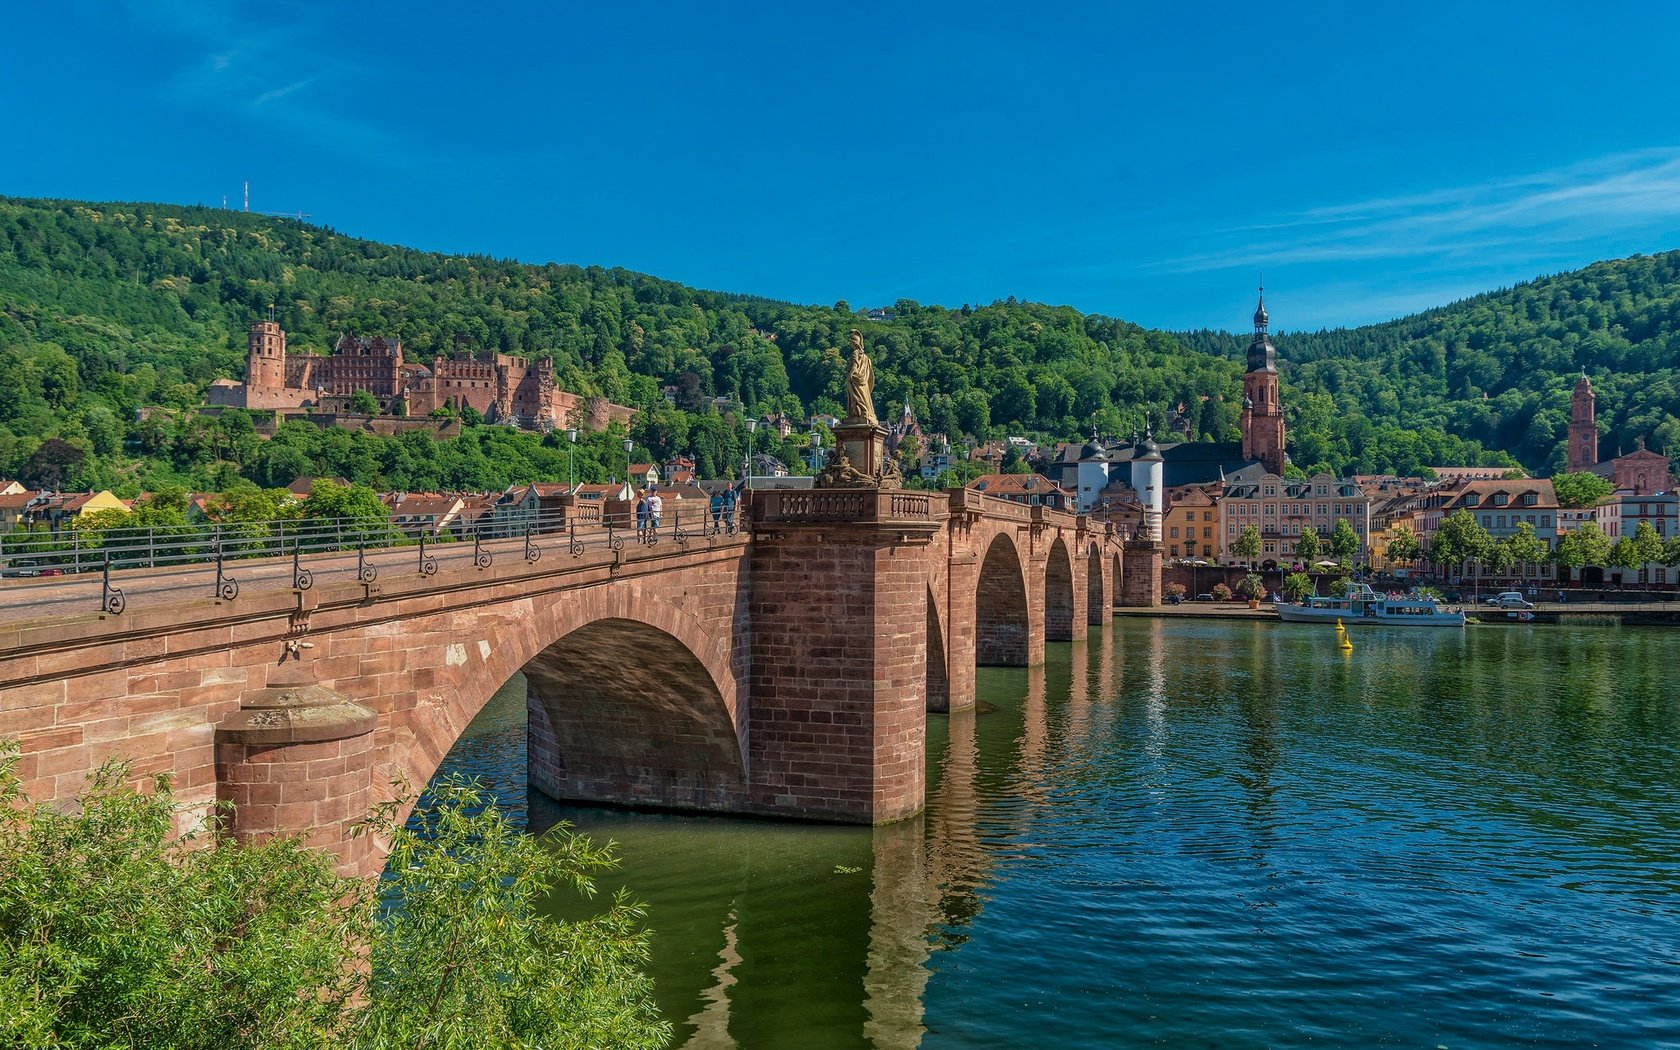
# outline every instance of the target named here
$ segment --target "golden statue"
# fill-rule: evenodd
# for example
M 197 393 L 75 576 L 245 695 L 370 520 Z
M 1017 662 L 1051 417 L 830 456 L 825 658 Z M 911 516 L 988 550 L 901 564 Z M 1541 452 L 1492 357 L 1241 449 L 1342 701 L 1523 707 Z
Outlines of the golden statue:
M 864 350 L 862 334 L 854 328 L 850 333 L 851 353 L 847 378 L 847 412 L 846 423 L 865 423 L 871 426 L 879 426 L 872 396 L 874 378 L 872 364 Z

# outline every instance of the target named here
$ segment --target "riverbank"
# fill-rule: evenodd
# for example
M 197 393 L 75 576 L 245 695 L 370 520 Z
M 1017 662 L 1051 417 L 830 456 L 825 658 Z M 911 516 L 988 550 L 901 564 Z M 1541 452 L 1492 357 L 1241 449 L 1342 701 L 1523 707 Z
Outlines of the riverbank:
M 1521 620 L 1511 612 L 1486 606 L 1464 605 L 1465 610 L 1474 622 L 1493 625 L 1616 626 L 1680 626 L 1680 608 L 1655 603 L 1569 602 L 1565 603 L 1542 603 L 1532 611 L 1530 620 Z M 1271 603 L 1262 603 L 1259 609 L 1251 609 L 1242 603 L 1185 603 L 1143 608 L 1114 608 L 1115 618 L 1128 617 L 1217 620 L 1266 620 L 1281 622 Z

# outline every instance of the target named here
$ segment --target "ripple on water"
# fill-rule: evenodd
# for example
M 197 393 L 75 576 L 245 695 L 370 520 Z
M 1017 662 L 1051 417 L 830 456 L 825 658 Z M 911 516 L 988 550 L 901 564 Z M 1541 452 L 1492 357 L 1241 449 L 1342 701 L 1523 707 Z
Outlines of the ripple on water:
M 623 843 L 622 881 L 651 904 L 660 1000 L 680 1047 L 1307 1046 L 1680 1046 L 1680 708 L 1667 677 L 1680 655 L 1680 633 L 1559 629 L 1362 633 L 1351 658 L 1327 648 L 1323 632 L 1266 624 L 1177 624 L 1125 621 L 1073 646 L 1053 646 L 1042 669 L 981 669 L 979 710 L 929 718 L 928 811 L 915 821 L 874 831 L 533 807 L 536 826 L 563 814 L 589 833 Z M 449 761 L 488 776 L 523 813 L 523 700 L 507 699 L 502 723 L 476 724 Z

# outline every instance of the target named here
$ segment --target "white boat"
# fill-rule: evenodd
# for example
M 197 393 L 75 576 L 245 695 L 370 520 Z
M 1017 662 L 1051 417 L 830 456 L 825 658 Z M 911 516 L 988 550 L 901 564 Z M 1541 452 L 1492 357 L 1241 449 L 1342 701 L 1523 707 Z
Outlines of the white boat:
M 1465 613 L 1460 609 L 1448 608 L 1434 598 L 1411 595 L 1395 597 L 1377 593 L 1368 585 L 1362 584 L 1343 597 L 1310 597 L 1304 605 L 1277 603 L 1275 607 L 1281 619 L 1287 622 L 1333 623 L 1339 620 L 1346 626 L 1363 625 L 1425 626 L 1462 627 L 1466 622 Z

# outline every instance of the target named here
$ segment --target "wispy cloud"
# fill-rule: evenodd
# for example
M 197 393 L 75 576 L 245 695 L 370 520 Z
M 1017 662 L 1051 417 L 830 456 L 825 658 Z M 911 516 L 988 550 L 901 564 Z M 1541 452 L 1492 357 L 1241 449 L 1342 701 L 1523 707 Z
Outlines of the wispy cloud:
M 1464 186 L 1316 207 L 1261 224 L 1216 231 L 1207 250 L 1150 263 L 1145 269 L 1173 273 L 1191 273 L 1235 267 L 1433 258 L 1449 260 L 1493 254 L 1531 254 L 1538 243 L 1554 247 L 1600 237 L 1606 233 L 1680 221 L 1680 146 L 1618 154 L 1562 168 Z
M 295 61 L 277 61 L 277 57 L 331 53 L 324 38 L 331 34 L 321 21 L 321 9 L 303 5 L 241 16 L 235 6 L 161 0 L 129 0 L 126 14 L 138 29 L 184 44 L 185 56 L 167 78 L 163 91 L 175 104 L 260 120 L 293 135 L 333 147 L 350 145 L 376 153 L 392 154 L 400 144 L 390 130 L 369 123 L 351 114 L 332 90 L 305 90 L 317 85 L 328 88 L 334 75 L 333 67 L 300 68 Z

